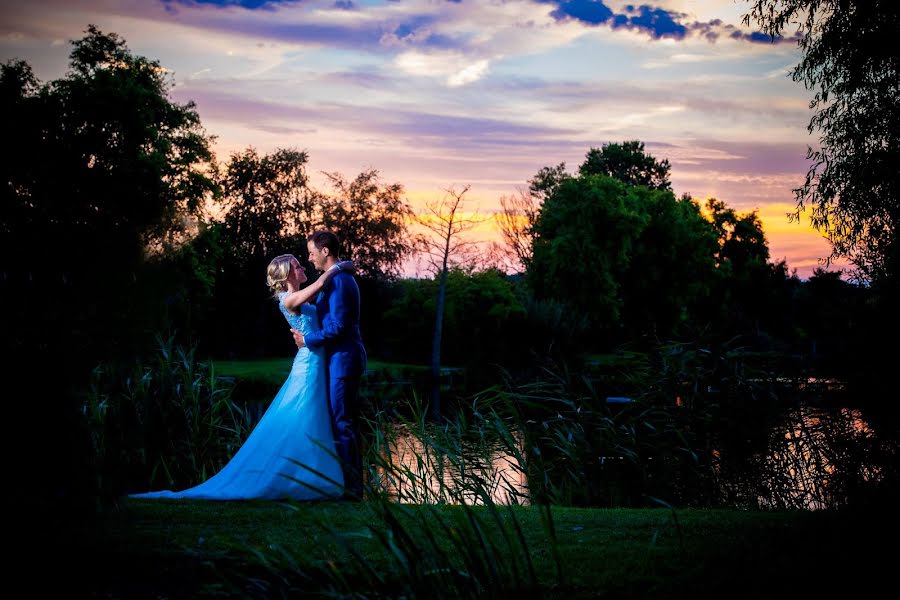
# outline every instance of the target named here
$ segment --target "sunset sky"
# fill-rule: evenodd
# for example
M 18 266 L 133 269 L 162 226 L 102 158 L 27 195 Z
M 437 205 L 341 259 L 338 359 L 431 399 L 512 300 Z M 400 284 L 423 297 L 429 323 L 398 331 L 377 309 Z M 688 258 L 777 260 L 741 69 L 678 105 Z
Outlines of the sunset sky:
M 349 178 L 368 168 L 378 168 L 384 181 L 404 184 L 407 198 L 416 208 L 442 196 L 448 187 L 470 185 L 471 206 L 487 213 L 499 209 L 499 197 L 516 193 L 541 167 L 564 163 L 574 173 L 589 149 L 610 142 L 640 139 L 657 159 L 669 159 L 674 192 L 702 199 L 713 195 L 739 211 L 759 210 L 774 259 L 784 259 L 802 278 L 809 275 L 830 247 L 807 223 L 789 223 L 785 215 L 794 205 L 791 189 L 801 184 L 807 169 L 806 148 L 817 141 L 807 131 L 811 93 L 787 75 L 800 58 L 795 39 L 772 41 L 741 21 L 750 4 L 742 0 L 656 0 L 644 5 L 611 0 L 36 0 L 2 4 L 0 56 L 27 60 L 43 82 L 65 74 L 71 40 L 80 38 L 89 23 L 122 36 L 132 51 L 158 61 L 173 74 L 175 101 L 194 100 L 206 130 L 217 137 L 216 150 L 220 160 L 251 145 L 264 153 L 280 148 L 307 149 L 311 174 L 338 171 Z

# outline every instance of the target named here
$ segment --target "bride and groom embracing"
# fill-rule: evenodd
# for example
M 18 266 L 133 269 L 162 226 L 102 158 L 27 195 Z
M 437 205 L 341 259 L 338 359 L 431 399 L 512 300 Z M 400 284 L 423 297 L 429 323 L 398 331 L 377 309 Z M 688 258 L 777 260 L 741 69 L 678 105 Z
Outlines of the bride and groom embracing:
M 289 375 L 263 416 L 243 445 L 223 469 L 200 485 L 178 492 L 169 490 L 129 495 L 135 498 L 184 498 L 214 500 L 284 499 L 302 500 L 360 499 L 362 494 L 362 463 L 356 428 L 360 379 L 366 368 L 366 355 L 359 329 L 360 298 L 351 262 L 340 262 L 340 247 L 338 237 L 330 231 L 317 231 L 308 239 L 309 262 L 324 275 L 304 288 L 307 277 L 298 259 L 290 253 L 273 258 L 267 269 L 267 283 L 277 297 L 281 311 L 290 325 L 298 349 Z

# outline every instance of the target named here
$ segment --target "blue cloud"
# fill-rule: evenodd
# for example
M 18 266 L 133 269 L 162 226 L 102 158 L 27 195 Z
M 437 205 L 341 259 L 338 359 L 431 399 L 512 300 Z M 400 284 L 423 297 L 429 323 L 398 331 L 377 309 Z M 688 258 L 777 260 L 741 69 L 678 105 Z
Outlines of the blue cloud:
M 542 2 L 557 5 L 557 9 L 550 14 L 559 21 L 568 18 L 572 18 L 590 24 L 595 25 L 606 23 L 609 19 L 613 17 L 613 12 L 599 0 L 541 0 Z
M 398 39 L 403 39 L 413 35 L 419 29 L 428 27 L 436 21 L 436 17 L 427 15 L 418 15 L 410 18 L 395 28 L 394 33 Z
M 671 13 L 663 9 L 643 5 L 636 9 L 632 5 L 625 8 L 630 13 L 638 13 L 634 16 L 628 16 L 621 20 L 619 19 L 625 15 L 617 15 L 613 26 L 639 30 L 647 32 L 656 39 L 668 37 L 678 39 L 683 39 L 688 31 L 687 27 L 677 22 L 675 18 L 684 18 L 681 13 Z
M 646 5 L 635 8 L 632 4 L 627 6 L 624 13 L 616 14 L 600 0 L 539 0 L 544 3 L 554 4 L 558 7 L 549 14 L 557 20 L 574 19 L 593 26 L 609 23 L 614 28 L 623 28 L 647 32 L 652 37 L 656 39 L 667 37 L 682 39 L 688 32 L 688 28 L 677 21 L 685 15 Z
M 352 10 L 356 8 L 352 0 L 336 0 L 334 4 L 335 8 L 347 10 Z
M 414 34 L 419 30 L 423 28 L 427 28 L 435 22 L 438 18 L 432 16 L 420 15 L 412 18 L 396 27 L 393 32 L 398 40 L 406 42 L 412 42 L 418 45 L 435 48 L 456 48 L 460 46 L 461 41 L 445 35 L 432 33 L 426 36 L 424 39 L 414 40 Z
M 625 29 L 644 32 L 654 39 L 670 38 L 680 40 L 691 34 L 696 34 L 714 43 L 722 34 L 753 43 L 773 43 L 768 35 L 759 32 L 751 33 L 741 32 L 731 25 L 726 25 L 719 19 L 703 22 L 685 23 L 686 14 L 667 10 L 649 5 L 628 5 L 624 7 L 623 12 L 615 13 L 600 0 L 536 0 L 541 3 L 557 7 L 549 14 L 558 21 L 576 20 L 591 26 L 608 25 L 614 29 Z M 774 43 L 793 42 L 797 39 L 796 35 L 789 38 L 775 38 Z
M 731 38 L 744 40 L 753 43 L 778 44 L 785 43 L 796 43 L 801 37 L 800 33 L 796 32 L 793 36 L 785 38 L 786 37 L 778 36 L 774 39 L 769 35 L 762 32 L 745 33 L 735 30 L 730 35 Z

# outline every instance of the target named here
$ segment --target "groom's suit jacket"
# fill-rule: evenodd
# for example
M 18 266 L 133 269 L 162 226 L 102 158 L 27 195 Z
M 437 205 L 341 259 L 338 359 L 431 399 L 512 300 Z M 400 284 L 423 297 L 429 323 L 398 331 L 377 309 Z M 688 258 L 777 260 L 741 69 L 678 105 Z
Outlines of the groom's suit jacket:
M 330 378 L 345 377 L 359 377 L 365 372 L 367 356 L 362 341 L 359 327 L 360 309 L 360 298 L 359 289 L 353 276 L 345 271 L 334 275 L 317 297 L 315 304 L 321 329 L 305 335 L 305 344 L 312 349 L 325 348 Z

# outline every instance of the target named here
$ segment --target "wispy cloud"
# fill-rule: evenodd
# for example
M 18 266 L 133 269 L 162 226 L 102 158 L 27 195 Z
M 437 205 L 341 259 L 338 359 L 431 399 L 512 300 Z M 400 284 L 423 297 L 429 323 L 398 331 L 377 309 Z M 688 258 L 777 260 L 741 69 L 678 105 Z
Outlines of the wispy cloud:
M 208 0 L 43 0 L 0 5 L 0 48 L 4 58 L 26 58 L 43 81 L 64 75 L 70 40 L 80 38 L 88 23 L 121 35 L 134 52 L 159 60 L 175 82 L 172 94 L 178 102 L 195 101 L 205 128 L 217 137 L 217 151 L 225 153 L 253 146 L 267 152 L 282 146 L 309 149 L 312 169 L 352 174 L 364 168 L 378 168 L 388 180 L 401 182 L 415 201 L 438 194 L 449 185 L 472 183 L 471 195 L 487 210 L 498 207 L 498 196 L 513 193 L 542 167 L 564 162 L 575 171 L 590 147 L 630 139 L 641 139 L 656 157 L 670 159 L 675 192 L 717 197 L 742 210 L 760 209 L 772 231 L 772 255 L 807 261 L 808 246 L 789 246 L 800 228 L 779 226 L 806 171 L 808 92 L 784 75 L 799 58 L 793 40 L 771 41 L 742 25 L 733 0 L 662 0 L 630 5 L 626 1 L 498 0 L 487 1 L 389 0 L 216 1 Z M 803 236 L 820 239 L 804 225 Z

